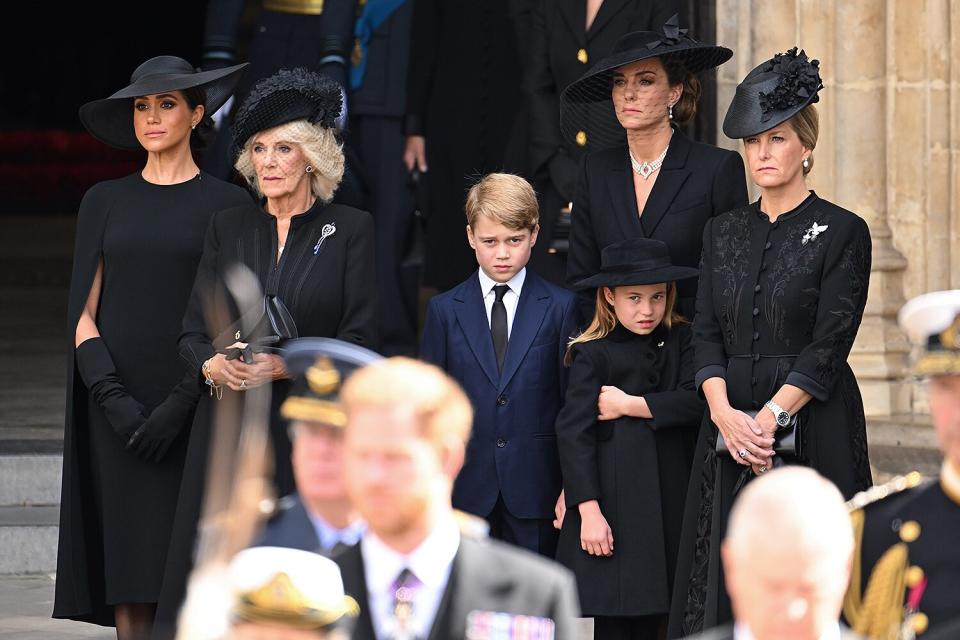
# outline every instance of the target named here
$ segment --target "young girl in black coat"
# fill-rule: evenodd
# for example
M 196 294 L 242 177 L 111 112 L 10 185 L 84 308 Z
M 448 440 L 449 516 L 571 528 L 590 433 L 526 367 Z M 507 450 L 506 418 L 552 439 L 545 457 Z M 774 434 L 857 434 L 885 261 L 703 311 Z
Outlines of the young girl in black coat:
M 677 293 L 676 280 L 697 276 L 697 269 L 671 265 L 667 246 L 658 240 L 634 238 L 608 246 L 602 252 L 600 273 L 579 282 L 579 288 L 597 288 L 595 317 L 585 331 L 571 342 L 567 358 L 571 369 L 565 404 L 556 424 L 567 513 L 560 514 L 561 530 L 557 558 L 577 575 L 583 615 L 595 617 L 595 638 L 606 640 L 656 638 L 669 603 L 690 463 L 691 444 L 705 407 L 695 391 L 690 325 L 673 311 Z

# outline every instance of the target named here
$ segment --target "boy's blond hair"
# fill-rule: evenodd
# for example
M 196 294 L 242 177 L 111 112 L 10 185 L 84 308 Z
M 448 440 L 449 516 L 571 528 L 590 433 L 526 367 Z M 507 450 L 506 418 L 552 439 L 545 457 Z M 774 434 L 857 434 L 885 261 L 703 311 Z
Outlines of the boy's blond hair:
M 479 216 L 484 216 L 513 230 L 527 230 L 532 231 L 537 227 L 539 220 L 539 210 L 536 194 L 529 182 L 519 176 L 505 173 L 491 173 L 480 179 L 468 192 L 465 209 L 468 224 L 472 230 Z

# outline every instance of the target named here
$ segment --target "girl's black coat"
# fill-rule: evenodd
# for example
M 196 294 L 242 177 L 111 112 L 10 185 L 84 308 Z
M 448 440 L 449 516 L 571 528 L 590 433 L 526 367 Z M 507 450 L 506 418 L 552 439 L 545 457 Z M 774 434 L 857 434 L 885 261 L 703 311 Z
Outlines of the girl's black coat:
M 668 331 L 662 327 L 645 337 L 619 326 L 605 338 L 575 345 L 565 404 L 556 423 L 567 510 L 558 545 L 558 560 L 573 570 L 577 577 L 583 615 L 630 616 L 666 613 L 668 608 L 690 463 L 691 443 L 705 408 L 694 388 L 694 364 L 690 325 L 683 324 Z M 608 558 L 590 556 L 581 549 L 578 504 L 596 499 L 613 532 L 614 554 Z M 628 394 L 644 396 L 652 412 L 653 420 L 625 417 L 611 421 L 597 421 L 597 400 L 602 385 L 615 385 Z

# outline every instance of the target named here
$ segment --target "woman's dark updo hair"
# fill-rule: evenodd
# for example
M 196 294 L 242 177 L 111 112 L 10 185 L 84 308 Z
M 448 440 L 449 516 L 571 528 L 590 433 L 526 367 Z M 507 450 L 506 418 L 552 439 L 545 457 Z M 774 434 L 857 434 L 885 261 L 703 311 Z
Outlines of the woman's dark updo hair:
M 191 131 L 190 144 L 191 148 L 195 150 L 200 150 L 208 146 L 213 140 L 216 134 L 215 124 L 211 118 L 212 114 L 208 113 L 206 107 L 206 91 L 201 87 L 193 87 L 180 90 L 181 91 L 191 111 L 199 105 L 204 105 L 204 114 L 195 128 Z
M 696 116 L 697 107 L 702 91 L 701 83 L 695 75 L 689 72 L 682 59 L 667 55 L 660 58 L 663 67 L 667 75 L 668 82 L 671 87 L 681 84 L 683 89 L 681 96 L 673 108 L 673 121 L 682 125 L 692 120 Z

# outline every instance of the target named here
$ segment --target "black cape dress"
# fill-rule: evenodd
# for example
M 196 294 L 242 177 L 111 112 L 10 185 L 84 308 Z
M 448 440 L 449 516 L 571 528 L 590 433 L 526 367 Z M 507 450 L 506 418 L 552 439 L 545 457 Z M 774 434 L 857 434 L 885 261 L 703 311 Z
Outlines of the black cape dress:
M 248 266 L 258 278 L 264 293 L 279 296 L 291 313 L 301 337 L 333 337 L 376 350 L 378 319 L 375 279 L 374 227 L 371 214 L 344 205 L 323 203 L 318 200 L 309 210 L 292 218 L 284 249 L 278 262 L 276 218 L 254 203 L 220 212 L 212 218 L 196 280 L 184 319 L 180 345 L 181 353 L 196 373 L 197 384 L 203 388 L 190 437 L 154 633 L 154 638 L 170 638 L 192 566 L 197 523 L 201 512 L 211 428 L 216 403 L 237 402 L 241 394 L 222 386 L 223 398 L 217 402 L 206 390 L 199 367 L 215 353 L 211 341 L 227 326 L 209 329 L 205 321 L 204 308 L 216 291 L 224 291 L 223 276 L 237 263 Z M 287 495 L 295 490 L 290 460 L 291 446 L 279 409 L 291 386 L 288 380 L 278 380 L 271 385 L 271 437 L 274 455 L 276 496 Z
M 801 412 L 804 459 L 788 461 L 808 465 L 836 484 L 846 499 L 871 485 L 863 405 L 858 385 L 847 359 L 858 330 L 866 302 L 871 264 L 871 239 L 865 220 L 811 193 L 800 205 L 771 223 L 758 202 L 729 212 L 706 222 L 694 334 L 698 389 L 706 378 L 725 377 L 730 405 L 741 410 L 759 410 L 784 383 L 798 386 L 813 397 Z M 717 430 L 707 414 L 701 426 L 687 498 L 668 637 L 685 637 L 731 620 L 731 613 L 718 554 L 738 480 L 750 469 L 714 452 Z
M 152 184 L 139 173 L 97 184 L 86 193 L 79 209 L 67 321 L 68 351 L 62 490 L 56 588 L 53 616 L 113 626 L 114 603 L 157 602 L 183 464 L 187 436 L 181 435 L 160 463 L 145 461 L 126 449 L 89 393 L 75 367 L 74 346 L 76 328 L 102 255 L 105 262 L 96 324 L 129 393 L 150 411 L 161 403 L 185 375 L 185 365 L 178 355 L 177 339 L 203 245 L 205 231 L 213 212 L 252 200 L 245 190 L 202 173 L 187 182 L 171 185 Z
M 647 336 L 638 335 L 619 325 L 605 338 L 576 345 L 564 407 L 559 414 L 556 426 L 567 510 L 559 538 L 557 559 L 576 574 L 583 616 L 645 616 L 667 614 L 690 468 L 691 442 L 702 417 L 704 405 L 694 389 L 694 360 L 690 324 L 679 325 L 668 331 L 662 326 Z M 577 505 L 596 498 L 614 536 L 614 554 L 608 558 L 588 555 L 580 546 L 581 520 Z M 602 385 L 615 385 L 628 394 L 645 397 L 654 419 L 628 417 L 610 421 L 597 421 L 597 400 Z

